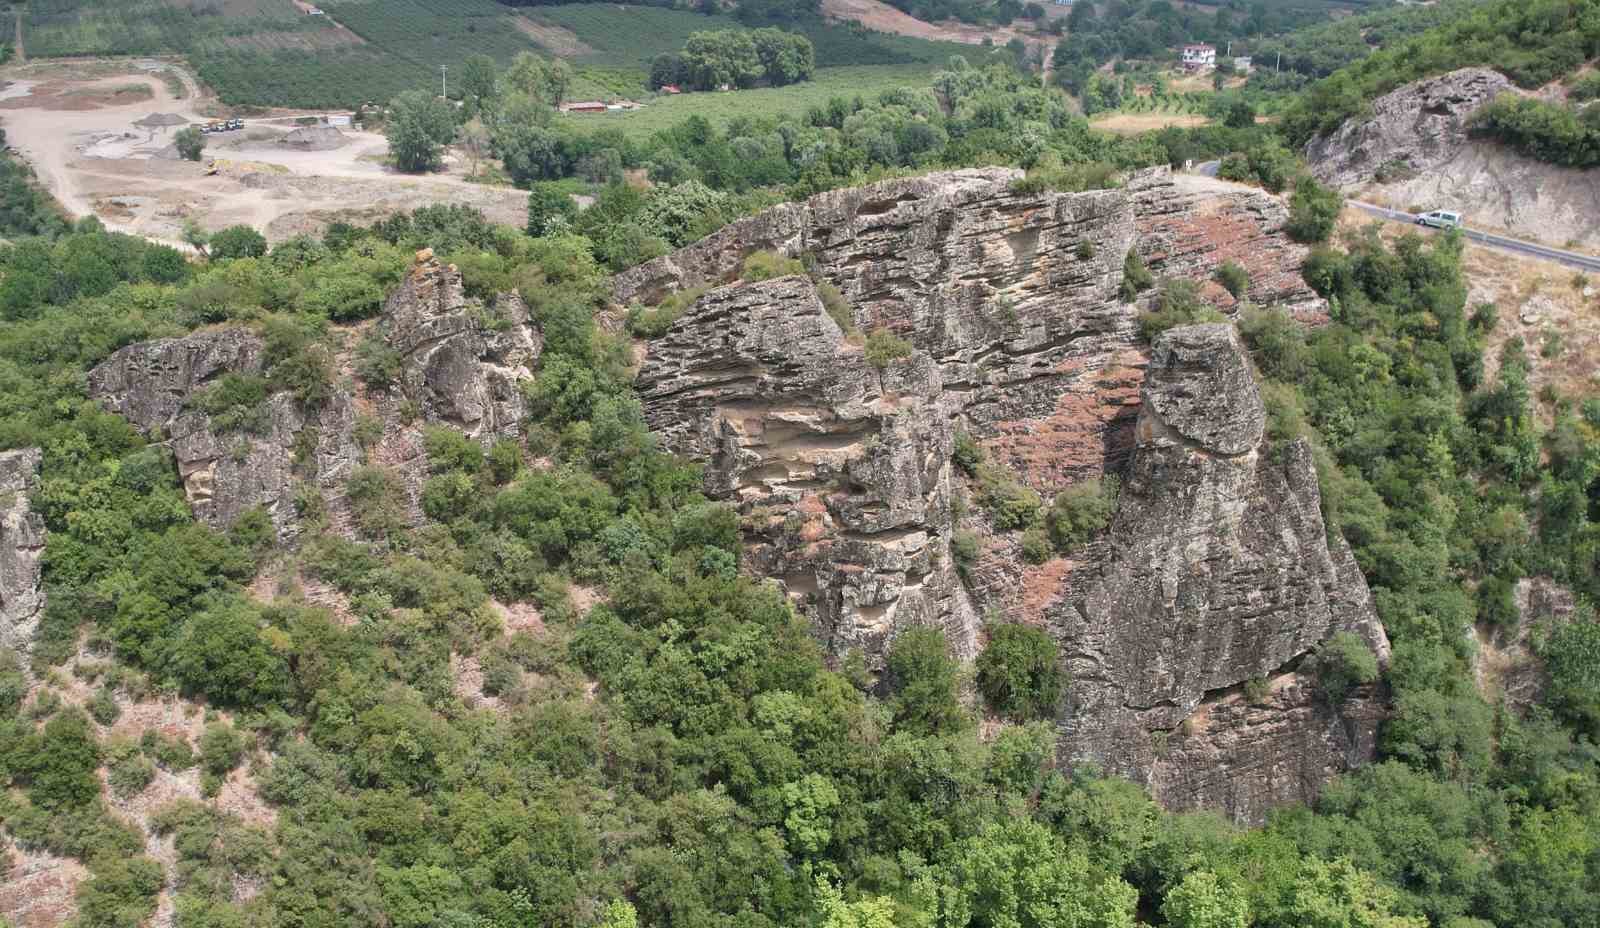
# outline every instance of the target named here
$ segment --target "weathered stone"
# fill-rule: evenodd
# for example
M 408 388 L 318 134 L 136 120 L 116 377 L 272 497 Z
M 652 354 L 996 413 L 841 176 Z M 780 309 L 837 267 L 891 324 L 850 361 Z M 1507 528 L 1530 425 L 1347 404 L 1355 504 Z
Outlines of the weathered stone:
M 1405 85 L 1372 101 L 1370 114 L 1351 118 L 1330 133 L 1311 140 L 1304 151 L 1309 168 L 1321 180 L 1352 191 L 1373 183 L 1376 196 L 1402 209 L 1452 209 L 1463 213 L 1469 223 L 1496 228 L 1558 245 L 1574 242 L 1592 246 L 1600 243 L 1600 171 L 1559 166 L 1535 160 L 1489 138 L 1473 136 L 1471 117 L 1498 95 L 1516 90 L 1502 74 L 1483 68 L 1468 68 Z
M 135 345 L 119 350 L 89 374 L 90 394 L 149 434 L 163 436 L 175 455 L 188 499 L 198 518 L 217 528 L 227 528 L 248 508 L 264 507 L 285 540 L 299 533 L 294 501 L 301 492 L 322 495 L 337 530 L 347 529 L 349 516 L 343 494 L 344 481 L 365 462 L 390 469 L 405 492 L 403 508 L 413 523 L 421 520 L 418 498 L 423 478 L 421 428 L 428 423 L 446 423 L 481 441 L 520 436 L 526 410 L 518 384 L 531 377 L 542 346 L 525 306 L 515 294 L 501 294 L 488 308 L 466 296 L 459 272 L 419 252 L 419 261 L 387 302 L 377 325 L 384 342 L 401 357 L 399 384 L 388 390 L 372 390 L 351 375 L 357 330 L 338 333 L 345 342 L 332 361 L 341 378 L 324 404 L 307 411 L 287 391 L 271 394 L 257 430 L 222 432 L 191 401 L 195 394 L 226 373 L 260 374 L 263 366 L 263 341 L 247 328 L 231 327 Z M 370 449 L 362 449 L 355 432 L 363 417 L 375 423 L 378 437 Z
M 811 280 L 795 277 L 712 289 L 648 346 L 637 384 L 648 421 L 667 447 L 706 463 L 707 492 L 737 504 L 744 519 L 750 571 L 782 581 L 834 657 L 859 648 L 875 667 L 892 635 L 909 625 L 939 624 L 962 658 L 980 649 L 979 615 L 991 608 L 1051 630 L 1073 680 L 1060 718 L 1062 759 L 1091 760 L 1147 783 L 1171 806 L 1217 805 L 1252 821 L 1274 804 L 1310 798 L 1327 777 L 1369 758 L 1382 702 L 1364 691 L 1338 707 L 1323 705 L 1295 668 L 1333 631 L 1357 630 L 1385 661 L 1388 648 L 1349 548 L 1327 538 L 1308 447 L 1267 443 L 1263 405 L 1244 350 L 1227 324 L 1174 329 L 1148 348 L 1137 338 L 1137 308 L 1119 300 L 1124 255 L 1135 246 L 1156 273 L 1204 280 L 1228 259 L 1251 264 L 1251 298 L 1289 303 L 1314 317 L 1322 307 L 1295 272 L 1305 252 L 1282 237 L 1283 205 L 1265 194 L 1153 171 L 1112 192 L 1018 194 L 1010 171 L 958 171 L 825 194 L 736 223 L 707 241 L 618 276 L 618 300 L 654 300 L 671 288 L 729 281 L 752 250 L 807 257 L 815 275 L 842 293 L 855 329 L 889 329 L 914 345 L 911 357 L 877 372 L 825 309 Z M 1124 477 L 1125 490 L 1109 532 L 1070 556 L 1027 567 L 1019 555 L 1016 533 L 993 533 L 949 457 L 959 429 L 977 438 L 989 458 L 1047 496 L 1077 481 L 1109 473 Z M 1264 707 L 1237 706 L 1228 696 L 1256 676 L 1276 681 Z M 951 542 L 957 530 L 976 530 L 982 553 L 958 571 Z
M 0 647 L 25 653 L 30 650 L 34 632 L 43 611 L 44 597 L 41 587 L 41 559 L 45 538 L 44 520 L 30 508 L 29 495 L 36 487 L 42 454 L 39 448 L 27 448 L 0 452 Z

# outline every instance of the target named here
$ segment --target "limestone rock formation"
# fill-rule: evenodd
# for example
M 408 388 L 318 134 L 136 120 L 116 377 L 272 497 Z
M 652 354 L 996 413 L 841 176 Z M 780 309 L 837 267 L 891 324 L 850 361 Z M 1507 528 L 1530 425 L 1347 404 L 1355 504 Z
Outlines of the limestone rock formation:
M 36 487 L 42 454 L 37 447 L 0 452 L 0 647 L 26 653 L 31 646 L 33 635 L 43 611 L 44 599 L 41 587 L 41 557 L 45 536 L 44 520 L 31 509 L 28 494 Z
M 1328 707 L 1299 667 L 1333 631 L 1356 630 L 1386 660 L 1388 649 L 1360 574 L 1342 540 L 1328 541 L 1308 448 L 1271 446 L 1249 359 L 1228 324 L 1178 328 L 1147 348 L 1135 334 L 1138 308 L 1118 299 L 1124 254 L 1136 247 L 1155 273 L 1206 281 L 1224 259 L 1251 263 L 1251 298 L 1287 304 L 1314 318 L 1321 307 L 1296 274 L 1303 252 L 1284 238 L 1282 203 L 1259 192 L 1155 171 L 1116 191 L 1024 194 L 1012 190 L 1013 171 L 957 171 L 829 193 L 739 222 L 699 244 L 618 276 L 616 298 L 650 302 L 677 287 L 727 282 L 706 294 L 648 347 L 637 383 L 647 419 L 667 447 L 706 463 L 707 492 L 736 503 L 744 519 L 750 571 L 782 582 L 836 658 L 859 647 L 873 667 L 898 629 L 937 623 L 963 658 L 980 650 L 986 610 L 1044 626 L 1057 638 L 1072 681 L 1060 715 L 1062 759 L 1094 761 L 1148 783 L 1172 807 L 1219 806 L 1252 821 L 1274 804 L 1309 798 L 1330 775 L 1370 758 L 1381 705 L 1369 691 Z M 1085 549 L 1032 568 L 1021 563 L 1015 533 L 994 532 L 949 455 L 962 430 L 978 440 L 989 460 L 1048 497 L 1079 480 L 1112 473 L 1126 486 L 1110 531 Z M 909 357 L 876 369 L 807 276 L 735 284 L 743 257 L 761 248 L 807 258 L 813 274 L 847 301 L 849 329 L 891 331 L 913 346 Z M 1270 697 L 1252 706 L 1239 694 L 1255 678 L 1270 680 Z M 957 532 L 975 532 L 981 551 L 971 560 L 970 544 L 952 546 Z
M 330 398 L 315 409 L 306 409 L 287 391 L 272 392 L 249 427 L 225 429 L 195 403 L 196 396 L 226 374 L 266 375 L 263 340 L 248 328 L 231 327 L 138 344 L 119 350 L 89 373 L 90 394 L 149 434 L 161 436 L 175 455 L 188 499 L 201 521 L 226 529 L 248 508 L 265 507 L 285 540 L 299 533 L 295 499 L 305 492 L 322 496 L 337 529 L 349 522 L 342 484 L 365 462 L 387 468 L 406 492 L 405 509 L 412 521 L 421 520 L 416 500 L 423 480 L 421 426 L 445 422 L 482 441 L 520 434 L 525 411 L 518 383 L 531 377 L 542 346 L 525 305 L 515 294 L 501 294 L 487 307 L 467 297 L 458 271 L 441 266 L 424 251 L 375 324 L 377 336 L 398 359 L 399 377 L 393 387 L 373 388 L 352 375 L 354 346 L 366 332 L 363 326 L 342 333 L 344 345 L 329 361 L 336 378 Z M 358 425 L 373 434 L 358 436 Z
M 1592 245 L 1600 242 L 1600 171 L 1565 168 L 1536 161 L 1490 140 L 1470 135 L 1470 117 L 1499 94 L 1516 90 L 1508 79 L 1491 69 L 1467 68 L 1405 85 L 1372 101 L 1371 115 L 1352 118 L 1331 133 L 1312 140 L 1305 149 L 1306 161 L 1319 180 L 1351 190 L 1373 185 L 1375 196 L 1400 208 L 1453 209 L 1464 212 L 1468 223 L 1498 228 L 1560 245 L 1570 240 Z

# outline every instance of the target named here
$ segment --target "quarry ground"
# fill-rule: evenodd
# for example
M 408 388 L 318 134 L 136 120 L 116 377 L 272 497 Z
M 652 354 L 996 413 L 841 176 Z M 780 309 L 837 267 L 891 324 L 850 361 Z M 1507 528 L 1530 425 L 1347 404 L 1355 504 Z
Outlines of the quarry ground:
M 449 158 L 443 172 L 425 176 L 402 175 L 386 165 L 387 142 L 378 134 L 344 129 L 345 143 L 330 150 L 300 150 L 281 141 L 305 114 L 278 113 L 246 121 L 246 130 L 207 136 L 206 152 L 200 163 L 178 160 L 170 147 L 179 126 L 149 129 L 136 123 L 153 113 L 175 114 L 195 124 L 216 118 L 216 102 L 200 94 L 192 78 L 174 68 L 160 73 L 130 62 L 20 64 L 0 69 L 0 120 L 8 143 L 30 163 L 41 182 L 74 217 L 96 215 L 111 229 L 171 242 L 181 241 L 183 225 L 190 218 L 211 231 L 242 222 L 263 230 L 271 241 L 318 231 L 334 220 L 369 222 L 394 212 L 446 201 L 479 207 L 494 222 L 521 225 L 527 195 L 511 188 L 466 182 L 466 165 Z M 208 175 L 206 163 L 216 158 L 221 168 Z

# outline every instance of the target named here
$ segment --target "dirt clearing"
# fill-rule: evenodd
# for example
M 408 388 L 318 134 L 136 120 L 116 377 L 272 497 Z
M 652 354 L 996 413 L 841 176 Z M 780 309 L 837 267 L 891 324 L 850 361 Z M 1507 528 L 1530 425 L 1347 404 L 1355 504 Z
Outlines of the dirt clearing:
M 1097 129 L 1118 134 L 1134 135 L 1171 126 L 1190 128 L 1201 126 L 1210 122 L 1206 116 L 1194 114 L 1136 113 L 1116 113 L 1091 120 L 1091 127 Z
M 563 27 L 551 24 L 539 23 L 522 16 L 512 16 L 512 21 L 516 28 L 553 55 L 563 58 L 572 58 L 594 53 L 594 49 L 581 41 L 575 33 Z
M 72 216 L 97 215 L 109 228 L 172 243 L 180 242 L 185 223 L 192 220 L 211 231 L 241 222 L 258 228 L 272 240 L 320 231 L 331 221 L 371 222 L 396 212 L 436 203 L 457 203 L 481 209 L 491 221 L 519 225 L 525 220 L 526 193 L 513 189 L 465 182 L 458 159 L 447 159 L 447 172 L 424 176 L 403 175 L 386 166 L 387 142 L 380 134 L 322 126 L 301 128 L 293 118 L 251 120 L 245 130 L 207 135 L 205 155 L 199 163 L 173 159 L 173 137 L 180 122 L 206 124 L 215 101 L 202 95 L 175 96 L 166 79 L 123 61 L 119 67 L 90 61 L 74 70 L 57 65 L 15 65 L 0 70 L 9 83 L 0 92 L 0 120 L 9 141 L 34 168 L 40 180 Z

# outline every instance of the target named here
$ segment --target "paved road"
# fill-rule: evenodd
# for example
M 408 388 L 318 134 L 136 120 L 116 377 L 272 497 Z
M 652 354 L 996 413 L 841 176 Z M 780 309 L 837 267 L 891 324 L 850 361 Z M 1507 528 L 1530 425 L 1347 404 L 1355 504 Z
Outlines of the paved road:
M 1600 258 L 1534 243 L 1465 228 L 1463 232 L 1466 238 L 1480 244 L 1517 254 L 1553 261 L 1585 271 L 1600 272 Z M 1348 205 L 1385 220 L 1415 224 L 1416 215 L 1354 200 L 1346 200 Z M 1219 161 L 1213 160 L 1193 165 L 1193 170 L 1197 173 L 1212 177 L 1217 176 Z
M 1585 271 L 1600 272 L 1600 258 L 1470 229 L 1463 228 L 1463 234 L 1469 240 L 1504 251 L 1554 261 Z M 1349 199 L 1347 204 L 1377 217 L 1392 221 L 1415 223 L 1415 215 Z

